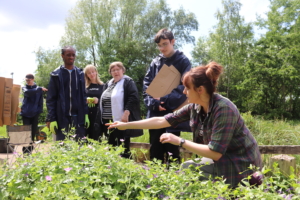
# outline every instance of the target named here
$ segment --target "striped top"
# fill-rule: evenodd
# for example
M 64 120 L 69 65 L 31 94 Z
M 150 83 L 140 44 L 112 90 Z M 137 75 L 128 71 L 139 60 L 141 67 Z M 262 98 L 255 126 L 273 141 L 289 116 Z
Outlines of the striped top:
M 102 107 L 103 105 L 102 118 L 105 119 L 113 119 L 112 115 L 112 111 L 111 98 L 112 92 L 117 83 L 116 81 L 116 83 L 112 83 L 106 90 L 103 94 L 102 97 Z
M 228 99 L 218 94 L 214 94 L 210 101 L 209 110 L 205 118 L 201 118 L 201 106 L 197 104 L 190 104 L 185 106 L 179 110 L 169 114 L 165 115 L 165 119 L 170 123 L 172 127 L 176 127 L 180 123 L 184 121 L 189 121 L 193 134 L 194 142 L 205 144 L 213 151 L 221 153 L 222 157 L 218 161 L 214 161 L 214 177 L 223 177 L 227 183 L 234 187 L 244 178 L 253 173 L 249 168 L 251 164 L 257 167 L 262 167 L 262 162 L 257 142 L 244 123 L 244 121 L 235 105 Z

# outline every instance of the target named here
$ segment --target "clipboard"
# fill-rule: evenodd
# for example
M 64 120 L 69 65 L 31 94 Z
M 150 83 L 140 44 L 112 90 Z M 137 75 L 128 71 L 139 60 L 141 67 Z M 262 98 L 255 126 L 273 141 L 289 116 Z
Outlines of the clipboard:
M 159 98 L 171 93 L 173 89 L 177 87 L 180 83 L 181 75 L 179 71 L 172 65 L 169 68 L 168 66 L 164 64 L 161 69 L 155 77 L 145 92 L 154 98 Z M 188 99 L 186 99 L 186 101 L 173 111 L 177 110 L 184 106 L 184 105 L 188 104 Z

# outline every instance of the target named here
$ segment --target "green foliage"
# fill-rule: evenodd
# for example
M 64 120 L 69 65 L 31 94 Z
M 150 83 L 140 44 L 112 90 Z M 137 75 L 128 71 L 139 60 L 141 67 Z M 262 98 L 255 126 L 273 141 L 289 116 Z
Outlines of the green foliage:
M 259 145 L 299 145 L 300 143 L 300 127 L 299 122 L 295 123 L 292 121 L 282 120 L 278 119 L 272 120 L 267 120 L 263 118 L 258 116 L 254 117 L 250 112 L 242 114 L 242 115 L 245 121 L 245 123 L 251 132 L 255 137 Z
M 7 199 L 144 199 L 230 199 L 234 197 L 241 199 L 260 199 L 264 198 L 281 199 L 288 195 L 294 199 L 300 192 L 299 180 L 293 175 L 287 178 L 281 176 L 279 170 L 274 170 L 273 176 L 266 176 L 263 184 L 258 187 L 252 187 L 248 185 L 247 178 L 244 182 L 245 186 L 240 185 L 237 189 L 229 189 L 228 186 L 221 181 L 213 181 L 211 180 L 199 182 L 198 178 L 202 174 L 189 169 L 181 170 L 174 164 L 167 170 L 165 165 L 161 165 L 150 162 L 143 164 L 139 164 L 131 160 L 120 157 L 119 154 L 124 150 L 120 147 L 114 148 L 110 147 L 105 144 L 99 144 L 95 141 L 91 144 L 80 145 L 73 141 L 55 142 L 44 152 L 40 152 L 19 160 L 19 162 L 10 168 L 3 166 L 0 170 L 0 198 L 4 200 Z M 269 170 L 264 169 L 262 173 L 267 173 Z
M 6 129 L 6 125 L 1 126 L 3 127 L 0 126 L 0 139 L 2 135 L 4 137 L 6 138 L 7 136 Z
M 47 88 L 50 78 L 50 74 L 51 72 L 62 64 L 62 58 L 61 60 L 60 50 L 46 50 L 41 47 L 35 52 L 36 56 L 36 60 L 38 64 L 35 76 L 35 81 L 37 84 L 39 86 Z
M 224 72 L 219 81 L 219 85 L 218 89 L 219 93 L 229 98 L 240 108 L 242 104 L 242 100 L 243 92 L 238 91 L 237 87 L 244 79 L 244 74 L 241 67 L 245 64 L 248 52 L 251 48 L 253 40 L 253 30 L 251 23 L 245 23 L 244 18 L 240 15 L 241 3 L 237 0 L 223 0 L 222 2 L 223 6 L 221 10 L 216 11 L 217 24 L 207 38 L 203 37 L 199 37 L 197 44 L 192 53 L 194 62 L 201 64 L 206 64 L 210 61 L 213 60 L 221 64 L 224 68 Z
M 77 51 L 76 66 L 83 68 L 88 64 L 92 64 L 96 66 L 101 77 L 104 82 L 108 81 L 111 77 L 108 71 L 109 64 L 115 61 L 121 61 L 124 65 L 126 69 L 126 74 L 133 78 L 136 83 L 141 95 L 143 79 L 147 69 L 153 58 L 159 53 L 153 40 L 156 33 L 161 29 L 166 27 L 173 31 L 176 36 L 176 43 L 177 47 L 181 47 L 184 43 L 193 43 L 195 39 L 189 34 L 193 31 L 198 29 L 198 23 L 194 14 L 181 8 L 177 10 L 172 10 L 165 0 L 84 0 L 80 0 L 70 13 L 66 20 L 66 34 L 61 38 L 60 46 L 71 45 L 75 47 Z M 39 77 L 37 83 L 45 87 L 49 80 L 49 73 L 61 63 L 61 59 L 59 56 L 60 50 L 50 50 L 46 51 L 40 48 L 36 53 L 38 64 L 37 76 Z M 144 115 L 146 110 L 143 102 L 141 101 L 142 110 Z
M 278 118 L 300 118 L 300 109 L 299 104 L 300 98 L 300 89 L 298 86 L 300 82 L 300 72 L 299 68 L 300 56 L 299 45 L 300 47 L 300 22 L 299 18 L 300 0 L 275 0 L 271 2 L 270 10 L 267 14 L 268 18 L 264 20 L 260 18 L 257 24 L 262 28 L 267 30 L 266 34 L 256 42 L 253 50 L 249 56 L 247 63 L 244 67 L 245 78 L 239 89 L 245 94 L 243 98 L 243 106 L 247 111 L 251 111 L 255 114 L 263 115 L 267 118 L 271 119 Z

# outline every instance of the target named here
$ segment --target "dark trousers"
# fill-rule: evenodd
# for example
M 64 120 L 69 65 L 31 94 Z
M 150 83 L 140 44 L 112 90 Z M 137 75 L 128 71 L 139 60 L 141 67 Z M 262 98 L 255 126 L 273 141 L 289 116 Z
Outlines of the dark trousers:
M 155 158 L 162 161 L 164 164 L 165 160 L 166 162 L 170 162 L 174 160 L 175 159 L 178 161 L 176 162 L 180 162 L 180 153 L 179 148 L 178 146 L 167 143 L 163 144 L 160 141 L 160 136 L 164 133 L 166 133 L 166 129 L 149 129 L 150 141 L 150 159 L 152 160 Z M 172 134 L 179 136 L 180 136 L 180 132 L 173 132 Z
M 38 131 L 38 122 L 39 114 L 38 114 L 33 117 L 28 117 L 22 116 L 23 124 L 24 125 L 31 125 L 31 133 L 32 141 L 36 140 L 35 139 L 36 134 Z M 27 147 L 23 147 L 23 153 L 31 153 L 32 149 L 33 151 L 33 146 L 29 146 Z
M 81 138 L 85 137 L 85 133 L 86 129 L 84 128 L 84 124 L 78 124 L 77 116 L 66 116 L 68 123 L 64 131 L 64 132 L 72 135 L 73 133 L 74 135 L 76 134 L 75 138 L 77 141 L 80 137 Z M 66 135 L 60 129 L 56 131 L 56 141 L 60 141 L 65 139 Z M 71 132 L 72 128 L 75 128 L 74 133 Z
M 108 144 L 112 145 L 113 146 L 118 146 L 122 145 L 123 149 L 124 147 L 124 152 L 120 155 L 123 157 L 128 158 L 131 156 L 130 153 L 130 137 L 125 137 L 126 130 L 113 129 L 109 129 L 111 130 L 108 130 Z M 103 124 L 110 122 L 108 121 L 110 120 L 104 119 L 103 120 Z
M 93 126 L 95 126 L 95 121 L 97 117 L 97 113 L 99 108 L 98 106 L 94 106 L 96 107 L 89 108 L 89 111 L 88 116 L 90 121 L 90 125 L 88 129 L 86 131 L 86 135 L 87 137 L 98 141 L 100 137 L 102 137 L 100 126 L 98 129 L 100 131 L 96 131 L 93 129 L 97 128 Z M 99 125 L 101 125 L 101 122 L 98 122 Z

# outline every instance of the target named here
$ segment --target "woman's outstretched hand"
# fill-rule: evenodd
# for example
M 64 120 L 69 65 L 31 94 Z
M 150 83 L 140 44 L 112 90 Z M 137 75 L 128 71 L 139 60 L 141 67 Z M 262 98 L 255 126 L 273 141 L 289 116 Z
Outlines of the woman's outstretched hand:
M 127 123 L 117 121 L 112 123 L 107 123 L 104 125 L 109 126 L 108 129 L 111 129 L 116 128 L 120 130 L 126 130 L 126 127 L 125 126 Z
M 174 145 L 179 145 L 180 143 L 181 138 L 171 133 L 163 133 L 160 138 L 160 142 L 163 143 L 170 143 Z

